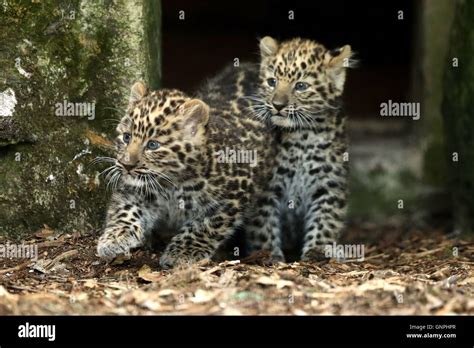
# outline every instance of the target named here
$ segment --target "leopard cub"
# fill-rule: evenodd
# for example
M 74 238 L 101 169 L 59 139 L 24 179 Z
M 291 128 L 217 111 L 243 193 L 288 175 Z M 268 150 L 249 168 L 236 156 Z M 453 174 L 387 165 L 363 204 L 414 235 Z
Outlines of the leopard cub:
M 346 69 L 354 65 L 353 53 L 349 45 L 330 50 L 318 42 L 306 39 L 296 38 L 281 42 L 267 36 L 260 40 L 260 60 L 258 64 L 242 63 L 239 67 L 229 66 L 202 86 L 198 93 L 204 96 L 212 103 L 227 99 L 229 104 L 238 106 L 247 102 L 251 105 L 246 108 L 251 116 L 270 126 L 275 139 L 275 161 L 272 175 L 257 207 L 245 227 L 250 252 L 261 249 L 270 250 L 274 260 L 293 259 L 320 259 L 324 257 L 325 246 L 336 242 L 344 228 L 347 194 L 346 190 L 348 173 L 347 158 L 347 143 L 342 98 L 346 76 Z
M 160 264 L 166 268 L 177 264 L 193 262 L 212 256 L 220 244 L 242 224 L 252 204 L 252 195 L 258 195 L 269 174 L 271 155 L 268 145 L 272 139 L 262 124 L 249 117 L 235 117 L 230 110 L 212 108 L 201 100 L 191 98 L 177 90 L 161 90 L 150 93 L 142 83 L 136 83 L 132 88 L 128 111 L 117 127 L 118 136 L 116 140 L 117 157 L 113 166 L 109 169 L 108 178 L 115 188 L 108 208 L 105 229 L 98 242 L 97 250 L 100 257 L 111 258 L 127 253 L 133 248 L 141 247 L 155 234 L 172 232 L 173 236 L 161 257 Z M 250 163 L 242 163 L 231 160 L 223 160 L 223 151 L 231 146 L 234 150 L 254 151 L 259 156 Z
M 252 98 L 254 114 L 263 121 L 271 124 L 280 133 L 275 166 L 270 184 L 270 191 L 273 195 L 266 205 L 260 206 L 254 220 L 247 229 L 254 248 L 270 249 L 277 258 L 282 254 L 281 249 L 299 250 L 297 257 L 303 260 L 320 259 L 325 257 L 325 247 L 337 241 L 344 227 L 346 209 L 348 168 L 345 123 L 346 118 L 342 108 L 342 97 L 346 76 L 346 69 L 354 65 L 351 47 L 347 45 L 331 50 L 312 40 L 297 38 L 281 42 L 267 36 L 260 41 L 261 57 L 257 91 Z

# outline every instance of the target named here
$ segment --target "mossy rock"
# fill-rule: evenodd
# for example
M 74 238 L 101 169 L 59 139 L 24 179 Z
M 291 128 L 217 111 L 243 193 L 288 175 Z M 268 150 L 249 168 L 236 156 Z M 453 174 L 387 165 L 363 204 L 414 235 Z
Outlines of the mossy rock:
M 92 229 L 101 226 L 107 197 L 104 184 L 98 174 L 105 166 L 90 166 L 90 161 L 97 156 L 112 155 L 109 144 L 116 123 L 126 105 L 130 86 L 137 80 L 152 81 L 158 88 L 160 56 L 155 36 L 151 46 L 148 42 L 150 33 L 159 33 L 160 2 L 132 1 L 91 2 L 77 1 L 39 2 L 22 1 L 5 3 L 0 11 L 0 63 L 2 67 L 0 74 L 0 94 L 8 89 L 13 90 L 16 104 L 10 116 L 0 116 L 0 233 L 19 238 L 40 228 L 45 224 L 53 228 L 65 231 Z M 58 103 L 86 103 L 95 110 L 92 115 L 58 116 Z M 153 19 L 148 15 L 153 10 Z

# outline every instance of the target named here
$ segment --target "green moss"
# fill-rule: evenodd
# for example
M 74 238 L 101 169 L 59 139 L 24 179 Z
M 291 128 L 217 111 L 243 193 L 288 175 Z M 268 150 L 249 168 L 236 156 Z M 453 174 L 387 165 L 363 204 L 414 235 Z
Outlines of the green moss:
M 130 85 L 136 80 L 147 80 L 148 70 L 146 65 L 147 53 L 144 46 L 143 1 L 117 1 L 103 2 L 68 0 L 51 2 L 6 2 L 0 14 L 0 36 L 2 43 L 0 50 L 0 60 L 2 67 L 0 74 L 0 90 L 10 87 L 15 91 L 18 102 L 13 118 L 20 132 L 18 138 L 0 140 L 0 233 L 19 237 L 36 230 L 44 224 L 66 231 L 94 228 L 101 226 L 107 197 L 104 186 L 97 187 L 91 184 L 100 169 L 89 166 L 90 160 L 97 156 L 107 154 L 101 149 L 87 142 L 86 133 L 90 130 L 111 135 L 126 103 Z M 55 104 L 63 101 L 95 103 L 95 120 L 77 117 L 59 117 L 55 115 Z M 19 57 L 21 68 L 30 73 L 30 78 L 20 75 L 14 64 Z M 86 148 L 92 153 L 73 160 L 75 156 Z M 21 161 L 14 160 L 17 153 L 21 153 Z M 78 174 L 78 167 L 85 168 Z M 69 18 L 73 13 L 75 18 Z
M 431 141 L 424 151 L 423 161 L 423 165 L 424 181 L 428 184 L 437 187 L 446 187 L 447 179 L 446 150 L 444 140 L 441 135 L 440 138 L 431 140 Z
M 351 176 L 348 215 L 350 219 L 355 218 L 362 219 L 373 222 L 380 222 L 389 217 L 400 216 L 406 216 L 420 208 L 420 204 L 418 195 L 420 190 L 420 181 L 414 174 L 407 170 L 402 170 L 394 174 L 390 174 L 380 169 L 367 173 L 360 173 L 352 171 Z M 398 201 L 403 199 L 403 210 L 398 207 Z
M 446 138 L 446 151 L 445 156 L 450 178 L 449 183 L 453 199 L 453 211 L 459 230 L 468 233 L 474 233 L 474 103 L 474 29 L 472 25 L 474 18 L 474 3 L 469 1 L 460 1 L 458 4 L 450 42 L 451 46 L 448 56 L 450 62 L 452 57 L 458 58 L 459 66 L 454 68 L 451 63 L 446 65 L 444 85 L 443 115 Z M 458 155 L 458 161 L 452 161 L 452 155 L 455 151 Z
M 151 1 L 149 2 L 145 2 L 145 11 L 146 21 L 144 21 L 145 27 L 147 51 L 149 53 L 147 56 L 147 61 L 149 85 L 151 89 L 158 89 L 161 85 L 161 9 L 160 2 L 156 1 Z

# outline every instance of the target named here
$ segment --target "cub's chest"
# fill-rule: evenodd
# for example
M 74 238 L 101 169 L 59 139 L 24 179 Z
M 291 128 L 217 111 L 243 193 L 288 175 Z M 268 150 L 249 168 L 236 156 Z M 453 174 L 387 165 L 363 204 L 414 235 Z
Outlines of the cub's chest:
M 331 142 L 326 134 L 318 134 L 313 131 L 302 131 L 289 134 L 283 137 L 280 146 L 279 156 L 277 157 L 278 165 L 287 169 L 289 173 L 297 178 L 302 178 L 303 176 L 308 175 L 311 170 L 320 163 L 325 163 L 328 159 Z
M 154 204 L 160 219 L 168 222 L 173 225 L 182 225 L 188 221 L 199 217 L 208 207 L 212 203 L 205 191 L 193 191 L 184 188 L 180 188 L 175 190 L 166 192 L 165 194 L 158 196 L 156 201 Z
M 174 191 L 169 191 L 162 195 L 158 195 L 156 200 L 154 203 L 154 207 L 156 210 L 158 218 L 163 221 L 169 223 L 173 225 L 178 225 L 184 222 L 186 218 L 186 203 L 183 198 L 183 194 L 181 190 L 172 190 Z
M 209 204 L 205 198 L 198 194 L 192 194 L 181 187 L 180 189 L 164 192 L 156 196 L 154 200 L 146 203 L 146 211 L 153 226 L 153 233 L 152 244 L 156 247 L 165 246 L 173 236 L 177 234 L 183 226 L 192 221 L 201 221 Z
M 276 175 L 273 179 L 275 185 L 282 187 L 284 193 L 282 198 L 284 210 L 291 216 L 304 214 L 305 208 L 311 200 L 312 192 L 317 189 L 319 178 L 315 173 L 315 169 L 323 166 L 328 161 L 330 144 L 327 135 L 317 134 L 312 131 L 303 131 L 293 134 L 289 134 L 285 137 L 283 137 L 277 159 Z

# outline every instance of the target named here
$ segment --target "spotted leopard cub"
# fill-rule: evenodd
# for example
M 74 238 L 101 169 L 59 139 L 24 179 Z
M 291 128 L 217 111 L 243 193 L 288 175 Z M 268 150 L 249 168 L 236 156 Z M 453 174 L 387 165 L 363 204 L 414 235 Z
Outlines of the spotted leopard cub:
M 260 205 L 254 218 L 247 228 L 253 249 L 269 249 L 277 260 L 288 250 L 299 250 L 297 257 L 306 260 L 324 258 L 324 245 L 336 242 L 343 229 L 346 209 L 347 157 L 347 145 L 345 129 L 345 117 L 342 111 L 342 97 L 346 75 L 346 68 L 351 66 L 351 48 L 347 45 L 339 49 L 329 50 L 317 42 L 298 38 L 280 43 L 271 37 L 265 37 L 260 42 L 261 60 L 259 70 L 258 86 L 251 97 L 253 114 L 263 121 L 271 124 L 280 135 L 274 171 L 269 190 L 272 194 L 265 204 Z
M 298 38 L 280 43 L 268 36 L 260 41 L 261 60 L 259 64 L 242 63 L 239 67 L 229 66 L 202 86 L 197 92 L 211 104 L 225 100 L 235 108 L 240 108 L 251 113 L 253 117 L 272 127 L 275 138 L 276 161 L 269 185 L 258 201 L 257 208 L 246 227 L 249 252 L 260 249 L 271 250 L 274 260 L 287 258 L 318 259 L 324 256 L 324 246 L 337 240 L 344 226 L 346 200 L 347 162 L 345 156 L 347 148 L 341 98 L 343 92 L 347 68 L 354 64 L 350 45 L 330 51 L 317 42 Z
M 271 154 L 268 148 L 269 136 L 260 123 L 250 118 L 233 116 L 229 110 L 215 109 L 198 99 L 192 99 L 178 90 L 164 90 L 149 92 L 144 85 L 137 83 L 132 88 L 129 110 L 117 128 L 118 134 L 116 141 L 118 155 L 114 165 L 109 169 L 108 177 L 115 188 L 108 210 L 105 228 L 99 240 L 97 248 L 99 256 L 109 259 L 128 252 L 133 248 L 141 247 L 156 233 L 166 233 L 170 231 L 174 235 L 161 257 L 160 264 L 167 267 L 211 257 L 221 243 L 239 227 L 248 212 L 251 195 L 258 194 L 269 173 Z M 245 163 L 222 159 L 223 149 L 231 146 L 236 149 L 257 151 L 258 157 L 256 161 Z

